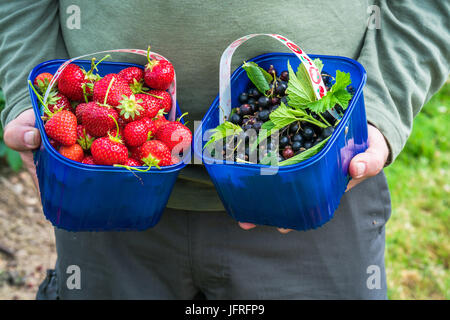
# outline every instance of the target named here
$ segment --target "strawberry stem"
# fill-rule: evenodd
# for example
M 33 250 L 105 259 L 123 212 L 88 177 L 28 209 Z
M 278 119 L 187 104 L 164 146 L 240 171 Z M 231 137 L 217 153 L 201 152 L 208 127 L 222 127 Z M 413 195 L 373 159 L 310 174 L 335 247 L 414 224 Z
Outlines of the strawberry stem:
M 113 77 L 110 82 L 108 86 L 104 100 L 104 103 L 102 104 L 106 105 L 107 104 L 107 100 L 109 92 L 115 79 L 114 77 Z
M 109 114 L 108 116 L 112 119 L 113 119 L 114 122 L 116 127 L 116 133 L 115 137 L 111 137 L 110 135 L 110 139 L 111 138 L 115 141 L 119 142 L 120 141 L 119 136 L 119 126 L 117 121 L 113 116 Z
M 28 80 L 28 83 L 31 88 L 42 105 L 43 105 L 44 109 L 44 113 L 48 115 L 49 117 L 53 116 L 53 114 L 49 109 L 47 105 L 48 104 L 45 104 L 41 95 L 37 92 L 36 88 L 35 88 L 30 80 Z

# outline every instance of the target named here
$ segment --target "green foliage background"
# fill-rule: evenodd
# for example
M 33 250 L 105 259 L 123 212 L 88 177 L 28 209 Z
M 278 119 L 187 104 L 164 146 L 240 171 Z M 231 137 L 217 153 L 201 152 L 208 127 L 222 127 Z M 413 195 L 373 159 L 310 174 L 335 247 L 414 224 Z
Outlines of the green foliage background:
M 447 83 L 427 104 L 415 119 L 413 131 L 405 148 L 393 164 L 385 169 L 392 197 L 392 216 L 386 227 L 386 265 L 388 280 L 388 294 L 390 299 L 450 299 L 450 277 L 449 273 L 450 257 L 450 212 L 449 208 L 450 188 L 450 132 L 448 128 L 450 121 L 450 83 Z M 21 161 L 19 155 L 5 146 L 3 142 L 3 131 L 0 125 L 0 165 L 7 165 L 16 171 L 21 169 Z M 4 106 L 4 97 L 0 90 L 0 112 Z

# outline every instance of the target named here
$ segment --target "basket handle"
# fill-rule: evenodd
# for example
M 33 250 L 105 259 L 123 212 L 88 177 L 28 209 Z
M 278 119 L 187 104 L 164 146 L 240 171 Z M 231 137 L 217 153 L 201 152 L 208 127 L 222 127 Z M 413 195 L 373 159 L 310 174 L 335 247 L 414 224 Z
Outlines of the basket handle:
M 53 76 L 45 93 L 43 101 L 46 103 L 50 92 L 53 86 L 67 65 L 74 61 L 94 55 L 99 55 L 99 54 L 119 52 L 124 53 L 131 53 L 147 57 L 147 51 L 140 49 L 115 49 L 111 50 L 101 51 L 98 52 L 82 55 L 68 60 L 61 65 L 57 70 Z M 172 107 L 169 114 L 169 120 L 174 122 L 176 115 L 176 76 L 174 73 L 174 78 L 168 90 L 172 98 Z M 169 60 L 159 54 L 154 52 L 150 52 L 149 54 L 152 59 L 161 60 Z
M 252 38 L 260 36 L 267 36 L 277 40 L 284 44 L 287 47 L 302 61 L 302 65 L 306 68 L 317 99 L 321 99 L 327 92 L 318 68 L 315 65 L 312 59 L 296 44 L 283 36 L 276 34 L 251 34 L 242 37 L 236 40 L 227 47 L 223 53 L 220 60 L 219 98 L 220 110 L 219 117 L 219 123 L 223 123 L 225 116 L 229 115 L 231 111 L 231 90 L 230 86 L 231 68 L 231 59 L 236 49 L 243 43 Z

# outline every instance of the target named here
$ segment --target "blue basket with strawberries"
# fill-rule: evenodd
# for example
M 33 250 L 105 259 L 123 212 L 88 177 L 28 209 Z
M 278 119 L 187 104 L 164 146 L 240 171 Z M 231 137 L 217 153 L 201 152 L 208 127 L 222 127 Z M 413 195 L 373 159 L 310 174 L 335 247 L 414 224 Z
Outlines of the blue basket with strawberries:
M 88 60 L 81 60 L 84 56 L 68 60 L 50 60 L 37 65 L 28 76 L 30 96 L 36 118 L 36 125 L 42 137 L 41 146 L 34 154 L 42 205 L 45 216 L 54 226 L 70 231 L 111 231 L 144 230 L 158 224 L 180 170 L 187 164 L 185 160 L 189 156 L 192 134 L 185 125 L 176 98 L 175 74 L 172 64 L 165 58 L 149 50 L 120 49 L 101 52 L 96 54 L 119 52 L 131 53 L 147 56 L 146 66 L 128 63 Z
M 247 40 L 261 34 L 254 34 L 237 39 L 223 53 L 220 64 L 220 91 L 194 135 L 194 150 L 197 157 L 201 158 L 215 186 L 227 212 L 238 221 L 298 230 L 307 230 L 320 227 L 332 219 L 350 180 L 348 169 L 350 161 L 355 155 L 366 150 L 368 146 L 367 124 L 362 90 L 366 80 L 365 70 L 357 61 L 344 57 L 317 55 L 307 56 L 301 48 L 282 36 L 274 34 L 263 34 L 281 42 L 290 49 L 293 53 L 270 53 L 261 55 L 246 61 L 232 75 L 230 71 L 231 59 L 235 49 Z

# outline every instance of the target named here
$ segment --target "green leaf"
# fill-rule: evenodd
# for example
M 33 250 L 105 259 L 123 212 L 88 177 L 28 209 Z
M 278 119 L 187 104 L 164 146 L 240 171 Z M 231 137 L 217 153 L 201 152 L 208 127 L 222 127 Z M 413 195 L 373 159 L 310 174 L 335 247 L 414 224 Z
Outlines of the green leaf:
M 319 152 L 324 146 L 329 139 L 331 137 L 329 137 L 324 140 L 309 149 L 306 150 L 290 158 L 280 162 L 278 166 L 285 166 L 299 163 L 307 159 L 308 159 Z
M 295 74 L 288 60 L 288 68 L 289 76 L 288 87 L 286 91 L 288 98 L 289 105 L 297 109 L 303 108 L 309 103 L 316 100 L 314 93 L 313 88 L 311 83 L 306 69 L 302 63 Z
M 210 131 L 214 132 L 211 136 L 209 141 L 204 145 L 203 149 L 205 148 L 212 143 L 220 140 L 226 137 L 236 135 L 243 131 L 243 129 L 239 126 L 232 123 L 228 121 L 225 121 L 225 122 L 221 124 L 214 129 Z
M 323 64 L 324 65 L 322 61 L 320 60 L 322 59 L 317 58 L 313 60 L 313 62 L 318 69 L 319 69 L 319 73 L 321 73 L 323 68 Z
M 8 164 L 12 170 L 16 171 L 16 172 L 20 170 L 22 166 L 22 161 L 20 156 L 19 153 L 11 149 L 7 148 L 6 149 L 6 159 Z
M 269 84 L 271 80 L 267 80 L 269 79 L 273 79 L 271 75 L 266 72 L 255 63 L 253 62 L 245 62 L 242 66 L 242 68 L 246 71 L 247 75 L 250 80 L 256 87 L 259 91 L 265 95 L 266 95 L 266 91 L 270 90 Z
M 337 70 L 335 83 L 332 87 L 322 99 L 312 102 L 307 105 L 307 108 L 316 113 L 322 113 L 333 108 L 337 103 L 345 110 L 348 106 L 348 104 L 351 98 L 351 94 L 346 90 L 347 86 L 351 84 L 350 73 L 345 73 Z

